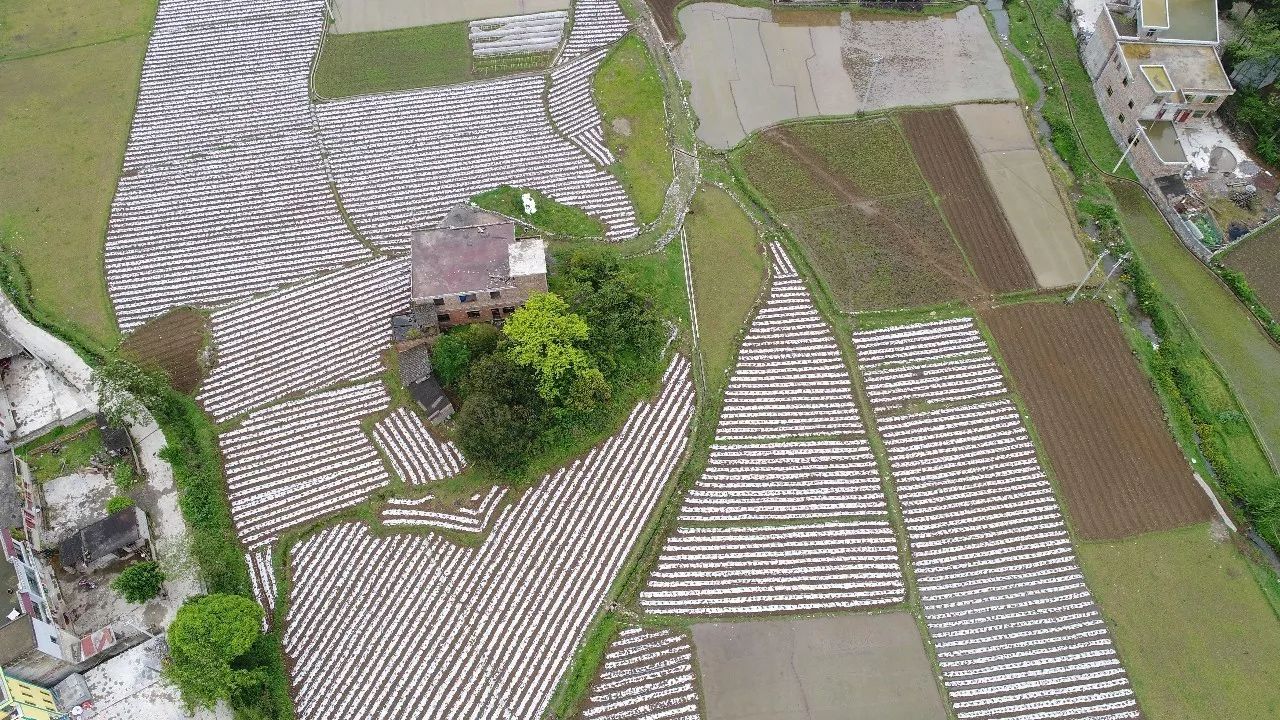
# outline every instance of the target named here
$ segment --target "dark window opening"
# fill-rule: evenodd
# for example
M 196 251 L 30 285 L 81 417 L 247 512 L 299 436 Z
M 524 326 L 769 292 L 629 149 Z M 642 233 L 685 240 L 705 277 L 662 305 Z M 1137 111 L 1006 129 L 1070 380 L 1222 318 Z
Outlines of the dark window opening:
M 489 292 L 489 296 L 491 299 L 500 297 L 500 291 L 496 290 L 492 290 Z
M 450 322 L 450 315 L 446 313 L 439 313 L 437 317 L 438 322 Z
M 476 302 L 478 296 L 474 293 L 468 293 L 464 294 L 459 294 L 459 301 L 462 303 Z
M 1129 82 L 1129 78 L 1127 76 L 1122 79 L 1122 83 L 1124 86 L 1128 86 Z
M 1202 102 L 1205 103 L 1212 103 L 1218 101 L 1218 96 L 1214 95 L 1207 95 Z
M 508 306 L 503 308 L 503 313 L 506 314 L 511 314 L 515 311 L 515 307 L 511 306 Z
M 1132 109 L 1136 106 L 1133 100 L 1128 101 L 1128 106 L 1131 110 Z
M 1111 86 L 1107 86 L 1106 91 L 1106 92 L 1109 97 L 1113 95 L 1113 89 Z
M 1126 119 L 1124 114 L 1123 113 L 1118 115 L 1118 119 L 1120 123 L 1124 123 Z
M 502 314 L 500 309 L 495 308 L 491 310 L 491 316 L 496 319 L 496 318 L 500 318 Z
M 471 310 L 466 312 L 469 318 L 478 318 L 482 315 L 479 310 Z
M 437 297 L 432 299 L 435 306 L 443 306 L 445 301 L 443 297 Z

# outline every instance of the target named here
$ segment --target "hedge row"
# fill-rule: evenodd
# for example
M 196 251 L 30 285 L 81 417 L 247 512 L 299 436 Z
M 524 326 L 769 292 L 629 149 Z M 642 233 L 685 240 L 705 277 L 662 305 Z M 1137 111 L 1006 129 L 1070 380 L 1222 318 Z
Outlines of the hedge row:
M 1248 283 L 1244 274 L 1219 263 L 1215 262 L 1213 268 L 1233 292 L 1252 312 L 1269 336 L 1276 342 L 1280 344 L 1280 325 L 1269 310 L 1260 302 L 1254 290 Z

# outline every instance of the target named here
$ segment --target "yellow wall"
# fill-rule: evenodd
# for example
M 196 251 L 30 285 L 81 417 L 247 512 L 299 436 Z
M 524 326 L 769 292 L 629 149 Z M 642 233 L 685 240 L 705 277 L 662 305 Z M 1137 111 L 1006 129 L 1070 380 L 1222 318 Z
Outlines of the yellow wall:
M 23 720 L 54 720 L 60 716 L 51 694 L 49 690 L 8 677 L 3 677 L 12 705 L 2 709 L 9 709 L 16 706 L 20 713 L 19 717 Z

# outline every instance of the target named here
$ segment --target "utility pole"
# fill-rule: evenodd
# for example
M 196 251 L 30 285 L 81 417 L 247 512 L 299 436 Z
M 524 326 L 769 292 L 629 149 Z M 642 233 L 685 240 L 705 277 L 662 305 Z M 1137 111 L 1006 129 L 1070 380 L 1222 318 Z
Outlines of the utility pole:
M 1105 250 L 1095 261 L 1094 263 L 1082 278 L 1076 287 L 1066 300 L 1066 304 L 1070 305 L 1074 302 L 1080 291 L 1098 267 L 1104 258 L 1109 254 Z
M 1137 125 L 1137 129 L 1132 140 L 1127 144 L 1124 152 L 1113 168 L 1112 173 L 1114 175 L 1129 153 L 1136 144 L 1141 134 L 1145 134 L 1145 131 L 1139 122 Z
M 1126 253 L 1119 258 L 1115 264 L 1104 278 L 1103 282 L 1099 286 L 1095 294 L 1095 296 L 1099 295 L 1103 289 L 1123 264 L 1130 256 L 1131 253 Z

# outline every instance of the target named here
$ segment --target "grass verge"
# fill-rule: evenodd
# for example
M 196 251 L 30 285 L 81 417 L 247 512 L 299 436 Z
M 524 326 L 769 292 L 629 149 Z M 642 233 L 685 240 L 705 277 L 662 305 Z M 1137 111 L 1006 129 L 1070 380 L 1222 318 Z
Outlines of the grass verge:
M 643 42 L 634 35 L 628 35 L 610 53 L 594 78 L 594 93 L 603 116 L 606 143 L 617 159 L 613 169 L 635 205 L 639 221 L 644 225 L 657 219 L 673 177 L 672 161 L 667 136 L 663 85 L 653 60 Z
M 46 315 L 77 324 L 97 342 L 110 346 L 119 338 L 106 288 L 103 255 L 107 222 L 135 106 L 143 58 L 155 10 L 155 0 L 89 0 L 79 3 L 58 0 L 46 3 L 0 3 L 0 95 L 5 101 L 0 116 L 0 179 L 0 238 L 5 252 L 20 258 L 28 270 L 31 291 Z
M 767 261 L 760 251 L 756 228 L 728 194 L 714 186 L 705 185 L 694 197 L 686 224 L 694 290 L 698 307 L 698 321 L 703 359 L 709 382 L 714 385 L 724 382 L 728 371 L 734 364 L 738 342 L 747 318 L 767 276 Z
M 1280 654 L 1280 624 L 1253 576 L 1254 570 L 1227 540 L 1214 540 L 1205 524 L 1174 531 L 1144 535 L 1127 541 L 1079 544 L 1079 553 L 1084 572 L 1111 630 L 1146 717 L 1173 719 L 1280 717 L 1280 684 L 1275 682 L 1274 661 Z
M 97 427 L 86 427 L 94 421 L 90 419 L 69 428 L 64 432 L 53 436 L 47 435 L 17 449 L 17 454 L 29 463 L 33 478 L 36 482 L 41 484 L 67 474 L 75 472 L 88 465 L 94 456 L 103 449 L 101 433 Z M 37 443 L 41 447 L 33 447 Z
M 601 238 L 605 231 L 603 223 L 578 208 L 562 204 L 536 190 L 502 185 L 494 189 L 472 197 L 471 202 L 479 207 L 503 214 L 551 236 L 578 238 Z M 524 193 L 529 193 L 537 206 L 533 214 L 526 213 L 522 199 Z
M 546 53 L 473 60 L 468 38 L 469 22 L 443 24 L 373 32 L 327 35 L 314 70 L 314 89 L 321 97 L 336 98 L 455 84 L 520 72 L 546 69 L 552 56 Z

